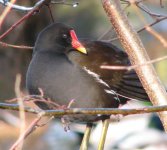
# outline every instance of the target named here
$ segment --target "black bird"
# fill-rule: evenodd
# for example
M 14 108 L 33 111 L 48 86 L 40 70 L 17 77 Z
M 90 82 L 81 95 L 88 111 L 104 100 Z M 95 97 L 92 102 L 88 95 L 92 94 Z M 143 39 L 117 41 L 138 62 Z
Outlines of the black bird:
M 134 70 L 133 71 L 119 70 L 106 70 L 100 69 L 100 65 L 106 65 L 129 66 L 130 62 L 126 53 L 115 46 L 113 44 L 100 41 L 83 40 L 79 41 L 73 29 L 72 28 L 60 23 L 54 23 L 45 28 L 39 35 L 35 43 L 35 46 L 33 50 L 33 56 L 27 72 L 26 84 L 30 95 L 40 95 L 42 90 L 45 100 L 49 99 L 57 104 L 61 106 L 68 106 L 72 100 L 75 100 L 70 107 L 83 108 L 117 108 L 121 104 L 123 104 L 130 99 L 149 100 L 149 99 L 138 78 Z M 92 126 L 92 122 L 99 120 L 104 120 L 103 127 L 98 149 L 103 149 L 109 121 L 106 119 L 110 116 L 98 115 L 80 115 L 72 115 L 64 116 L 63 118 L 68 121 L 81 122 L 87 123 L 87 127 L 81 146 L 80 150 L 86 148 Z M 38 101 L 34 102 L 42 109 L 51 109 L 55 108 L 51 103 L 45 102 Z
M 139 80 L 137 75 L 136 75 L 135 71 L 117 70 L 105 70 L 100 68 L 100 65 L 118 65 L 129 66 L 130 62 L 128 57 L 126 53 L 110 43 L 99 41 L 81 40 L 80 43 L 73 29 L 72 28 L 60 23 L 54 23 L 45 28 L 39 35 L 35 43 L 32 59 L 27 72 L 27 77 L 26 82 L 28 90 L 31 95 L 36 95 L 40 94 L 39 89 L 42 89 L 45 98 L 48 98 L 60 105 L 68 105 L 71 100 L 75 100 L 71 107 L 82 108 L 117 108 L 120 104 L 124 104 L 129 99 L 125 97 L 141 100 L 148 100 L 148 97 Z M 71 121 L 87 122 L 91 122 L 96 121 L 103 118 L 105 116 L 92 116 L 79 115 L 67 118 Z M 37 105 L 43 109 L 53 109 L 50 105 L 40 102 L 36 102 Z

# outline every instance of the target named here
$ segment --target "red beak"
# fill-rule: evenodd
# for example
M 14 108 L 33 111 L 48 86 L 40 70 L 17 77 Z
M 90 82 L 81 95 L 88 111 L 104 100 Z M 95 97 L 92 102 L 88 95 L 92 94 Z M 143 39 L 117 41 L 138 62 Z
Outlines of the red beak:
M 74 30 L 70 30 L 70 33 L 72 40 L 71 44 L 73 48 L 77 50 L 82 53 L 87 54 L 86 48 L 80 43 L 78 39 Z

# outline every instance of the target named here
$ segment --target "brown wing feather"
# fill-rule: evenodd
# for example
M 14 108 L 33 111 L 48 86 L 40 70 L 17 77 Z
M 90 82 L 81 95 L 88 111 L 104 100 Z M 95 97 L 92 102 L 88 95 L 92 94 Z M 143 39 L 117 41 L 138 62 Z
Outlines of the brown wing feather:
M 110 86 L 111 90 L 115 90 L 118 93 L 127 97 L 128 97 L 140 100 L 149 100 L 149 99 L 137 75 L 134 70 L 130 71 L 122 70 L 109 70 L 101 69 L 100 66 L 103 65 L 109 65 L 126 66 L 130 65 L 130 62 L 126 53 L 121 50 L 112 44 L 99 41 L 82 41 L 83 44 L 86 48 L 88 52 L 89 57 L 86 55 L 79 53 L 75 51 L 72 51 L 68 54 L 71 61 L 80 65 L 83 67 L 85 67 L 99 75 L 100 78 Z M 76 55 L 80 55 L 77 58 Z

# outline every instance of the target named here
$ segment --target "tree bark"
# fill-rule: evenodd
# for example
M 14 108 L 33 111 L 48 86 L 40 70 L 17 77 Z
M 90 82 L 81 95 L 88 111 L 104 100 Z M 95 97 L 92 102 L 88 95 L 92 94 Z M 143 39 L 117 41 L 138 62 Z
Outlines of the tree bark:
M 113 26 L 119 38 L 122 45 L 129 56 L 132 65 L 137 65 L 147 63 L 148 60 L 149 62 L 149 58 L 143 45 L 135 30 L 133 29 L 128 20 L 127 16 L 121 7 L 120 1 L 118 0 L 102 0 L 102 4 Z M 141 67 L 134 68 L 137 73 L 140 79 L 142 84 L 146 91 L 153 105 L 167 105 L 167 97 L 166 92 L 157 75 L 154 69 L 152 64 L 148 64 Z M 165 130 L 167 133 L 167 113 L 165 112 L 160 112 L 158 114 L 161 120 Z

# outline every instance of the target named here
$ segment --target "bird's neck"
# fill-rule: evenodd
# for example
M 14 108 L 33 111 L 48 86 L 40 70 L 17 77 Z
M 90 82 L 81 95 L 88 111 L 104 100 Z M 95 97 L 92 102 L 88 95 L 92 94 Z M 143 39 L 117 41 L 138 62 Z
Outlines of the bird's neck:
M 35 54 L 37 52 L 43 53 L 48 52 L 54 54 L 52 53 L 57 54 L 61 54 L 65 51 L 64 50 L 66 47 L 63 46 L 55 43 L 54 44 L 50 45 L 52 44 L 48 44 L 42 45 L 44 44 L 39 44 L 35 45 L 34 49 L 33 50 L 33 54 Z

